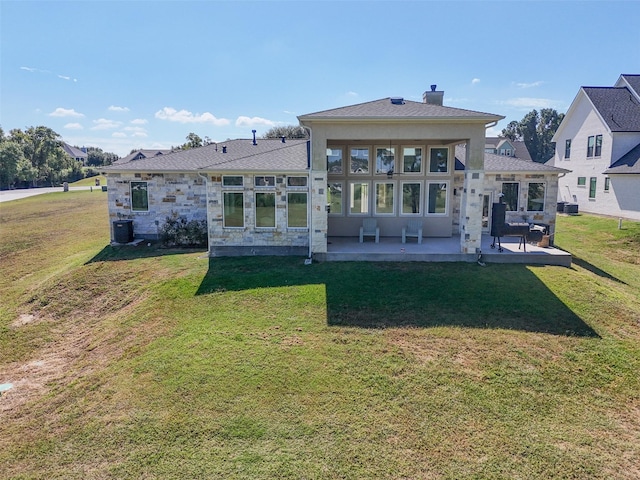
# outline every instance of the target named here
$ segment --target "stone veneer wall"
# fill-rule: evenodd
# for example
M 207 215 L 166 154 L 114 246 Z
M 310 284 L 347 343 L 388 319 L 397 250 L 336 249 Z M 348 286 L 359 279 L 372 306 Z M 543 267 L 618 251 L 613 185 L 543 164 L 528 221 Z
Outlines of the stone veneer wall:
M 276 188 L 268 189 L 253 186 L 254 179 L 253 175 L 244 175 L 244 187 L 222 187 L 222 176 L 209 176 L 207 184 L 208 196 L 209 256 L 240 255 L 304 255 L 308 254 L 309 236 L 309 228 L 288 228 L 287 223 L 287 192 L 309 192 L 309 187 L 286 187 L 286 175 L 276 175 Z M 255 228 L 255 191 L 264 192 L 275 192 L 276 200 L 276 228 Z M 224 228 L 223 223 L 223 192 L 240 192 L 244 193 L 244 227 L 236 227 Z M 311 196 L 308 194 L 307 203 L 311 202 Z
M 167 217 L 175 216 L 184 217 L 188 220 L 201 220 L 206 218 L 206 188 L 204 179 L 197 174 L 179 173 L 110 173 L 107 177 L 107 182 L 109 213 L 110 224 L 113 225 L 113 221 L 129 219 L 133 220 L 134 238 L 157 239 L 161 227 L 166 221 Z M 141 181 L 147 182 L 149 211 L 132 211 L 130 185 L 132 181 L 136 182 Z M 111 226 L 111 237 L 113 242 L 114 232 Z

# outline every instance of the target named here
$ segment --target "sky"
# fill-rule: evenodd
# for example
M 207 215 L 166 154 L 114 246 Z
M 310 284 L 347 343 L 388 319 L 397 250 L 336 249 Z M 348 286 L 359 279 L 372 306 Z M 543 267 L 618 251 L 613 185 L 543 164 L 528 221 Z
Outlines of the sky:
M 612 86 L 621 74 L 640 74 L 640 1 L 402 1 L 329 1 L 325 0 L 263 1 L 152 1 L 14 1 L 0 0 L 0 125 L 6 134 L 12 129 L 44 125 L 52 129 L 71 145 L 94 147 L 123 156 L 138 148 L 167 148 L 184 144 L 189 132 L 214 141 L 251 137 L 253 128 L 259 137 L 276 125 L 298 125 L 298 115 L 395 96 L 419 102 L 432 83 L 444 92 L 444 105 L 506 116 L 487 136 L 497 135 L 510 121 L 522 119 L 531 109 L 552 108 L 566 113 L 581 86 Z

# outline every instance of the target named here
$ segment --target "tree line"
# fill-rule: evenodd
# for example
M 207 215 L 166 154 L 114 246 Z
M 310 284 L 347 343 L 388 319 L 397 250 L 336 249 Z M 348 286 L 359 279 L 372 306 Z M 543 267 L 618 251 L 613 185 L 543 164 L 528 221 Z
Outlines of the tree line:
M 61 136 L 50 128 L 43 126 L 31 127 L 24 130 L 18 129 L 11 129 L 7 135 L 0 126 L 0 188 L 20 188 L 42 186 L 55 186 L 65 182 L 72 182 L 89 176 L 98 175 L 97 171 L 90 168 L 84 168 L 80 162 L 71 157 L 63 150 Z M 87 151 L 87 167 L 108 165 L 119 158 L 116 154 L 104 152 L 99 148 L 89 147 Z

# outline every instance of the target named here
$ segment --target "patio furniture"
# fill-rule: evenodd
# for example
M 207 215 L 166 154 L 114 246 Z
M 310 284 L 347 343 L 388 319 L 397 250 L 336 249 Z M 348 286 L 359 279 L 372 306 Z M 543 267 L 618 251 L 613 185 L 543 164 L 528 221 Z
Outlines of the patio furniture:
M 417 243 L 420 244 L 422 243 L 423 229 L 422 220 L 413 219 L 408 221 L 408 225 L 402 228 L 402 244 L 406 243 L 407 237 L 417 237 Z
M 377 220 L 370 218 L 363 220 L 363 224 L 360 228 L 359 238 L 359 242 L 363 244 L 364 237 L 368 236 L 375 237 L 375 243 L 379 243 L 379 228 L 377 225 Z

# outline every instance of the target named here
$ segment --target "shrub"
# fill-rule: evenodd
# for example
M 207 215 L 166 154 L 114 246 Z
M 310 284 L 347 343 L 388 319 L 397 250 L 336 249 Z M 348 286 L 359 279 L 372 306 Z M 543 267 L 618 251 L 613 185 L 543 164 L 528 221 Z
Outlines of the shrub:
M 206 220 L 192 220 L 188 221 L 183 217 L 177 217 L 167 217 L 165 224 L 161 228 L 160 239 L 162 244 L 166 246 L 193 247 L 206 247 L 208 238 L 208 228 Z

